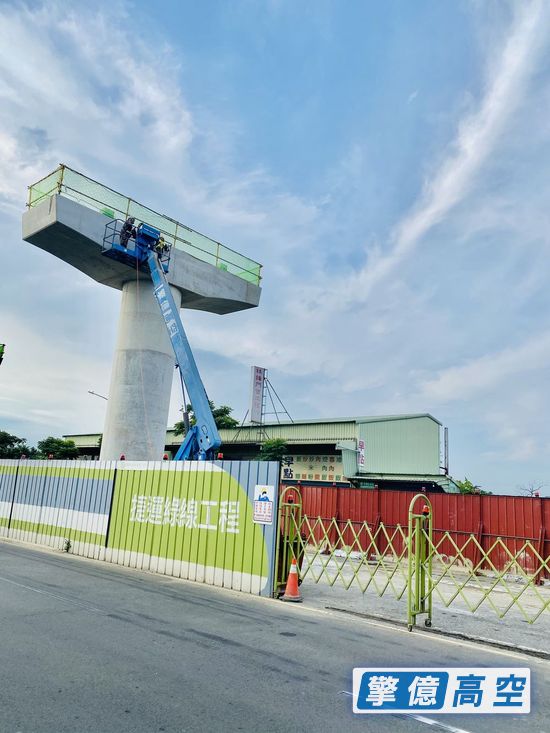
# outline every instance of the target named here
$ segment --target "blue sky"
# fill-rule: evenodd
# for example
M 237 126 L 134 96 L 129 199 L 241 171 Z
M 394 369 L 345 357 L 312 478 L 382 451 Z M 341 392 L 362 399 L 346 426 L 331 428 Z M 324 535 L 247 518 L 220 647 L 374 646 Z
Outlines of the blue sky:
M 451 472 L 497 491 L 511 491 L 530 481 L 550 485 L 550 297 L 548 288 L 550 121 L 550 10 L 544 2 L 293 2 L 289 1 L 110 3 L 0 3 L 0 219 L 3 225 L 0 333 L 8 348 L 0 385 L 0 427 L 35 441 L 45 435 L 102 430 L 104 403 L 86 391 L 107 392 L 120 296 L 20 240 L 20 220 L 28 184 L 64 162 L 264 263 L 263 297 L 259 310 L 222 317 L 185 311 L 184 318 L 210 396 L 245 415 L 250 364 L 264 365 L 294 419 L 429 411 L 450 428 Z M 180 400 L 174 387 L 170 421 L 176 420 Z

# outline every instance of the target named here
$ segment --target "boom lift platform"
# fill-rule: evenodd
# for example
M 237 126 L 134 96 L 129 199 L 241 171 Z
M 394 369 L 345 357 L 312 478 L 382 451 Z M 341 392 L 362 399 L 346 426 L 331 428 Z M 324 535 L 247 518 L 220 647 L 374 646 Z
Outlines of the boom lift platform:
M 135 228 L 119 220 L 115 220 L 107 224 L 104 237 L 102 255 L 129 265 L 143 273 L 149 274 L 153 283 L 154 293 L 166 326 L 174 352 L 177 366 L 191 402 L 196 420 L 196 424 L 190 427 L 182 444 L 175 455 L 175 460 L 210 460 L 216 458 L 216 452 L 222 443 L 198 369 L 175 302 L 166 278 L 170 262 L 170 247 L 165 244 L 159 230 L 143 222 Z

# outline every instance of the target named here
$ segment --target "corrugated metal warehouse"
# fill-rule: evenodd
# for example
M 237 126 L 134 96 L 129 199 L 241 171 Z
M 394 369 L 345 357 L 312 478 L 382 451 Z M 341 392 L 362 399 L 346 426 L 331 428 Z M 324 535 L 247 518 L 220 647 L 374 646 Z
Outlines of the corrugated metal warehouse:
M 224 459 L 234 460 L 253 459 L 258 456 L 261 442 L 267 438 L 280 438 L 286 441 L 288 448 L 288 459 L 282 467 L 282 483 L 322 484 L 327 485 L 389 488 L 398 489 L 457 492 L 457 488 L 447 474 L 446 460 L 442 453 L 442 424 L 431 415 L 426 413 L 405 415 L 308 420 L 247 425 L 231 430 L 220 430 Z M 82 455 L 94 458 L 99 455 L 99 434 L 91 435 L 65 435 L 69 439 L 74 440 Z M 182 440 L 168 430 L 166 441 L 166 451 L 171 457 Z

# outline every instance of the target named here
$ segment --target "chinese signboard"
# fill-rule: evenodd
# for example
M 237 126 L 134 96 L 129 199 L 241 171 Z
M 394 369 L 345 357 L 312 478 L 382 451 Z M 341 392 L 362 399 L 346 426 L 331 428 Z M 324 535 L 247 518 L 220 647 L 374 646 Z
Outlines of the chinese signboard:
M 365 440 L 359 440 L 358 443 L 357 461 L 358 465 L 358 471 L 364 470 L 365 466 Z
M 370 669 L 354 668 L 353 673 L 353 712 L 358 713 L 379 713 L 400 714 L 424 712 L 453 713 L 506 713 L 517 714 L 530 712 L 530 670 L 526 668 L 440 668 Z
M 224 532 L 239 534 L 239 501 L 221 501 L 189 499 L 173 497 L 138 495 L 134 494 L 131 499 L 129 522 L 136 522 L 144 524 L 177 526 L 189 529 L 198 529 Z
M 240 591 L 272 596 L 276 563 L 278 486 L 281 465 L 274 461 L 160 461 L 156 462 L 14 461 L 0 461 L 0 521 L 6 531 L 11 517 L 11 531 L 17 538 L 58 548 L 70 537 L 72 553 Z M 261 524 L 257 519 L 256 500 L 260 500 Z
M 274 508 L 274 487 L 265 485 L 256 485 L 254 495 L 254 503 L 253 507 L 254 511 L 253 516 L 253 522 L 260 524 L 273 524 Z
M 270 584 L 273 571 L 271 561 L 275 548 L 275 525 L 277 501 L 274 491 L 277 481 L 278 464 L 273 462 L 244 462 L 234 461 L 223 463 L 183 461 L 155 463 L 152 469 L 148 463 L 121 462 L 116 473 L 108 541 L 108 559 L 118 563 L 150 568 L 181 577 L 252 592 L 269 594 L 272 588 Z M 267 510 L 262 525 L 255 521 L 255 501 L 266 487 L 271 487 Z
M 251 369 L 251 389 L 249 413 L 250 417 L 250 422 L 255 423 L 262 423 L 264 389 L 266 374 L 266 369 L 261 367 L 253 366 Z
M 342 455 L 294 455 L 289 457 L 282 463 L 281 474 L 282 480 L 301 481 L 326 481 L 331 483 L 336 482 L 347 482 L 343 472 Z

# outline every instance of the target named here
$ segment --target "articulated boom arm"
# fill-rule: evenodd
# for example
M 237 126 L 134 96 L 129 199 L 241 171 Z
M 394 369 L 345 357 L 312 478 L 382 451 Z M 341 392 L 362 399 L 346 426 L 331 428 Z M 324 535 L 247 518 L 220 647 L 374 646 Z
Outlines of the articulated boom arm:
M 207 396 L 201 379 L 173 297 L 157 254 L 151 248 L 146 255 L 154 288 L 154 293 L 160 307 L 176 357 L 176 362 L 188 392 L 197 423 L 189 429 L 175 457 L 176 460 L 214 458 L 216 449 L 221 445 L 221 439 L 211 411 Z

